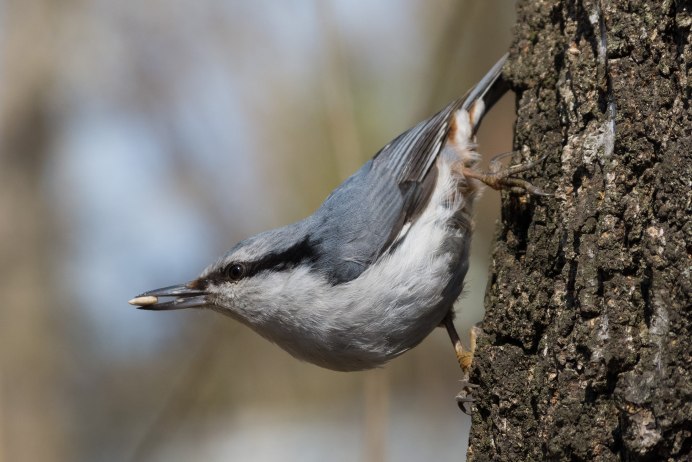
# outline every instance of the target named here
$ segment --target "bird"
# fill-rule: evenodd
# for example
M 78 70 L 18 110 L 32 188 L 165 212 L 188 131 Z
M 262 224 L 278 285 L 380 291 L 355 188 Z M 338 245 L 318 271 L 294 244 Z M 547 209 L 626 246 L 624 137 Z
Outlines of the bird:
M 313 214 L 297 222 L 243 239 L 189 282 L 144 292 L 128 302 L 143 310 L 163 311 L 192 308 L 213 310 L 237 320 L 297 358 L 335 371 L 357 371 L 379 367 L 416 346 L 439 326 L 447 329 L 462 370 L 468 374 L 473 352 L 464 349 L 454 325 L 454 304 L 461 294 L 468 268 L 473 225 L 473 205 L 484 185 L 521 193 L 544 194 L 541 189 L 516 176 L 537 164 L 530 162 L 502 169 L 492 165 L 488 172 L 481 171 L 475 136 L 484 116 L 510 88 L 502 73 L 508 55 L 503 56 L 466 95 L 451 102 L 439 112 L 396 137 L 334 190 Z

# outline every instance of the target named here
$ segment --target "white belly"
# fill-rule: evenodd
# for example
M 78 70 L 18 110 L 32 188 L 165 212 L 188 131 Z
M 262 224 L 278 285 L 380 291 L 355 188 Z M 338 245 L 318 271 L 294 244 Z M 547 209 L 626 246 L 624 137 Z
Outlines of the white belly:
M 443 295 L 461 258 L 466 258 L 468 249 L 452 249 L 444 245 L 453 239 L 468 246 L 470 236 L 462 236 L 463 230 L 449 229 L 449 220 L 461 207 L 468 206 L 456 192 L 456 182 L 447 166 L 440 163 L 438 182 L 428 207 L 406 231 L 407 235 L 391 254 L 386 254 L 354 280 L 332 287 L 326 279 L 307 277 L 308 268 L 299 268 L 288 276 L 283 274 L 267 275 L 277 281 L 266 281 L 277 290 L 265 298 L 272 304 L 262 309 L 266 315 L 251 327 L 298 358 L 335 370 L 360 370 L 379 366 L 415 346 L 440 323 L 455 300 L 444 300 Z

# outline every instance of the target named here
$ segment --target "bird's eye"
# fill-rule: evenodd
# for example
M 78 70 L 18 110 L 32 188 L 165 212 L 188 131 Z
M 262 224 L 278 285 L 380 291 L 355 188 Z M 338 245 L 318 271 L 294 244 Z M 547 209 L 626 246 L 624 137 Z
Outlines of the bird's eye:
M 236 263 L 230 265 L 225 268 L 225 273 L 227 277 L 231 280 L 235 281 L 239 280 L 244 276 L 245 270 L 244 265 Z

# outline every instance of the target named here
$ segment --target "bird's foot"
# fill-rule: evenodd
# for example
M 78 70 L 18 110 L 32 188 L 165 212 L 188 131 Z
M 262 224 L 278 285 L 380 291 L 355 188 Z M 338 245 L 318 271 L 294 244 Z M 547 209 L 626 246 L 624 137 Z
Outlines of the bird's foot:
M 460 392 L 456 396 L 456 400 L 457 404 L 461 411 L 470 416 L 472 413 L 472 406 L 475 401 L 475 398 L 473 398 L 473 390 L 479 386 L 468 382 L 468 380 L 461 380 L 462 388 Z
M 463 374 L 466 378 L 468 376 L 473 360 L 473 349 L 467 352 L 463 347 L 460 341 L 456 341 L 454 345 L 457 359 Z
M 465 350 L 460 341 L 454 343 L 455 350 L 458 362 L 462 371 L 462 390 L 457 394 L 456 399 L 458 407 L 467 415 L 471 415 L 472 409 L 472 404 L 474 401 L 472 390 L 479 387 L 470 382 L 470 374 L 476 343 L 477 331 L 478 327 L 474 327 L 469 331 L 470 350 Z
M 544 161 L 547 156 L 544 156 L 536 160 L 503 168 L 499 160 L 513 153 L 514 152 L 508 152 L 495 157 L 490 164 L 490 168 L 488 172 L 483 172 L 470 168 L 466 167 L 462 169 L 462 173 L 468 178 L 476 179 L 497 190 L 507 190 L 513 193 L 522 194 L 529 193 L 534 195 L 547 196 L 552 195 L 535 186 L 528 181 L 516 178 L 516 175 L 532 169 Z

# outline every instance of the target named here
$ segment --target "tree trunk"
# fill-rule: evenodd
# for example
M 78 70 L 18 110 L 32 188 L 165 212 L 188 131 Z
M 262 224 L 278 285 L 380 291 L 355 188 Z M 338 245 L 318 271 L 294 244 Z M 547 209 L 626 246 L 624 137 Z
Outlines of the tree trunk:
M 3 301 L 0 310 L 0 462 L 19 461 L 67 461 L 72 450 L 68 438 L 72 424 L 65 411 L 65 391 L 61 385 L 69 359 L 69 343 L 62 329 L 62 296 L 52 283 L 59 278 L 50 273 L 54 268 L 50 245 L 59 239 L 54 218 L 59 215 L 45 201 L 45 170 L 52 164 L 49 160 L 54 136 L 55 121 L 50 110 L 49 90 L 55 84 L 56 64 L 54 51 L 57 20 L 68 2 L 14 0 L 1 3 L 7 19 L 0 48 L 2 59 L 2 90 L 0 96 L 0 235 L 0 292 Z
M 519 0 L 518 19 L 507 72 L 518 98 L 515 148 L 526 158 L 549 157 L 530 179 L 547 191 L 555 192 L 555 198 L 505 196 L 486 302 L 487 312 L 476 352 L 472 381 L 479 385 L 468 454 L 469 461 L 600 460 L 689 460 L 692 441 L 691 343 L 692 157 L 692 111 L 690 107 L 690 65 L 692 58 L 690 2 L 676 1 Z

